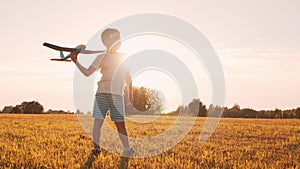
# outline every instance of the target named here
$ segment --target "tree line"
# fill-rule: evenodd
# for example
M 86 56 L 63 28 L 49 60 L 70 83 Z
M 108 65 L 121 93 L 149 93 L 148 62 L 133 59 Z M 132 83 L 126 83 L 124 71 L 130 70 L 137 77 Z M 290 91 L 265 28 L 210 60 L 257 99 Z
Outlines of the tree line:
M 300 118 L 300 107 L 288 110 L 274 109 L 276 110 L 256 110 L 249 108 L 242 108 L 236 103 L 232 108 L 216 106 L 211 104 L 208 108 L 198 99 L 193 99 L 189 104 L 185 106 L 181 105 L 174 111 L 170 112 L 164 115 L 173 115 L 177 116 L 180 115 L 187 116 L 208 117 L 206 116 L 214 117 L 243 118 L 275 118 L 279 119 L 286 118 Z M 162 100 L 159 95 L 158 91 L 151 89 L 143 87 L 133 87 L 133 94 L 134 100 L 133 105 L 125 104 L 126 114 L 129 115 L 152 115 L 161 114 L 164 109 Z M 15 106 L 5 106 L 1 112 L 4 113 L 29 114 L 75 114 L 71 111 L 66 112 L 62 110 L 50 110 L 44 111 L 44 107 L 40 103 L 36 101 L 25 101 L 20 104 Z M 128 103 L 127 97 L 128 95 L 125 91 L 125 103 Z M 87 113 L 91 115 L 91 112 Z M 79 110 L 76 111 L 80 112 Z
M 15 106 L 5 106 L 0 113 L 4 113 L 19 114 L 72 114 L 74 113 L 69 111 L 67 112 L 66 112 L 62 110 L 54 110 L 50 109 L 46 111 L 44 111 L 44 108 L 39 102 L 35 101 L 25 101 Z
M 163 108 L 163 104 L 156 90 L 143 87 L 133 87 L 133 95 L 134 99 L 133 106 L 126 104 L 125 108 L 128 113 L 128 115 L 132 115 L 141 113 L 141 112 L 146 115 L 160 114 L 162 112 Z M 52 110 L 50 109 L 44 112 L 44 108 L 39 102 L 35 101 L 25 101 L 20 104 L 15 106 L 5 106 L 0 113 L 24 114 L 75 114 L 72 112 L 68 111 L 68 112 L 61 110 Z M 128 103 L 127 97 L 128 95 L 125 91 L 125 103 Z M 85 114 L 79 110 L 78 110 L 75 113 L 76 114 Z M 91 112 L 86 112 L 87 114 L 91 114 Z
M 272 118 L 276 119 L 293 118 L 299 118 L 300 120 L 300 107 L 292 109 L 286 110 L 277 109 L 277 108 L 273 110 L 256 110 L 249 108 L 242 108 L 237 104 L 236 104 L 231 108 L 225 107 L 215 106 L 211 104 L 208 108 L 199 100 L 201 99 L 194 99 L 186 106 L 179 106 L 176 110 L 169 113 L 166 115 L 185 115 L 189 116 L 206 117 L 209 115 L 211 117 L 217 117 L 238 118 Z

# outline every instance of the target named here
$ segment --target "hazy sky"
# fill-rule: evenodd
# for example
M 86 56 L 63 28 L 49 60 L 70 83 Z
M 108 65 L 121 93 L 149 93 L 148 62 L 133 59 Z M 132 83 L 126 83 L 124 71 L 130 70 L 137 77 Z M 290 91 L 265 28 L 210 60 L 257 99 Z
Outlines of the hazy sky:
M 85 42 L 103 26 L 117 19 L 134 14 L 149 12 L 169 14 L 185 20 L 198 28 L 209 40 L 216 50 L 223 66 L 226 82 L 226 106 L 230 107 L 235 103 L 239 103 L 243 107 L 247 107 L 259 109 L 272 109 L 276 108 L 285 109 L 300 106 L 300 78 L 299 74 L 300 60 L 300 10 L 299 12 L 300 2 L 296 0 L 282 1 L 260 0 L 242 1 L 238 0 L 218 1 L 140 1 L 72 1 L 68 2 L 56 0 L 48 1 L 18 1 L 14 0 L 6 1 L 2 0 L 0 8 L 0 19 L 1 23 L 0 32 L 1 57 L 0 68 L 0 108 L 6 105 L 14 105 L 20 103 L 24 100 L 38 100 L 47 108 L 73 110 L 73 85 L 74 65 L 70 63 L 58 63 L 50 62 L 49 59 L 58 55 L 57 52 L 46 49 L 41 44 L 46 41 L 72 47 Z M 205 94 L 199 97 L 203 98 L 205 104 L 209 104 L 209 99 Z

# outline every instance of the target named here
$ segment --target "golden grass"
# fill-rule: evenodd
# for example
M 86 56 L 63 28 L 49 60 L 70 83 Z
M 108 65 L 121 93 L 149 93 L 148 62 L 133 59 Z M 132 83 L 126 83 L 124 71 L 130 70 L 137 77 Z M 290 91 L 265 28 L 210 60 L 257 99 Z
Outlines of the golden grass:
M 226 119 L 222 119 L 217 129 L 209 139 L 208 141 L 202 144 L 199 143 L 199 135 L 205 118 L 198 118 L 195 124 L 190 132 L 179 144 L 163 154 L 147 158 L 130 159 L 128 168 L 252 168 L 300 168 L 300 120 L 294 119 Z M 76 115 L 28 115 L 0 114 L 0 168 L 80 168 L 88 159 L 92 146 L 92 141 L 81 127 Z M 163 116 L 152 123 L 144 125 L 131 122 L 127 123 L 128 132 L 130 136 L 138 137 L 153 136 L 166 130 L 172 123 L 176 117 Z M 93 168 L 118 168 L 121 158 L 112 153 L 106 152 L 102 152 L 93 163 Z

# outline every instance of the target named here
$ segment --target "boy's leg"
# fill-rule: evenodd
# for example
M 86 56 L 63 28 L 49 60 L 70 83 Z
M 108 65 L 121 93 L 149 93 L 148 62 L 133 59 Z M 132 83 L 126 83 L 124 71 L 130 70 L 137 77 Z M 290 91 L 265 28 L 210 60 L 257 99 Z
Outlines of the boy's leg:
M 127 135 L 127 131 L 125 127 L 125 119 L 124 100 L 122 96 L 118 95 L 111 95 L 110 102 L 110 117 L 112 121 L 114 121 L 115 124 L 117 128 L 119 137 L 125 149 L 129 149 L 130 148 Z
M 109 104 L 108 99 L 106 95 L 101 93 L 97 93 L 95 99 L 93 111 L 93 117 L 95 118 L 94 122 L 93 133 L 93 137 L 94 149 L 100 149 L 99 143 L 100 139 L 101 128 L 102 126 L 107 113 Z
M 128 140 L 127 131 L 125 127 L 125 122 L 115 122 L 115 124 L 117 128 L 119 137 L 125 149 L 128 148 L 126 149 L 130 148 Z
M 102 124 L 103 126 L 104 119 L 97 119 L 95 118 L 94 122 L 93 133 L 93 137 L 94 149 L 96 149 L 100 150 L 99 142 L 100 140 L 101 130 Z

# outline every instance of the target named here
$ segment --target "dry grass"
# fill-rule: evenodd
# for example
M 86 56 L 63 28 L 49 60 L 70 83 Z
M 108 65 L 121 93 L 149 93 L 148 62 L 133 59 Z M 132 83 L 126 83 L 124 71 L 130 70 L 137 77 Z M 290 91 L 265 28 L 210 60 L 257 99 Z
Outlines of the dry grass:
M 200 144 L 198 141 L 201 128 L 205 120 L 204 118 L 198 118 L 194 126 L 190 132 L 179 144 L 163 154 L 147 158 L 130 159 L 128 168 L 252 168 L 300 168 L 300 120 L 292 119 L 279 120 L 269 119 L 222 119 L 217 129 L 205 144 Z M 80 168 L 88 159 L 92 146 L 91 140 L 81 127 L 76 115 L 14 115 L 0 114 L 0 168 Z M 153 136 L 166 130 L 172 123 L 175 117 L 162 116 L 153 123 L 142 125 L 137 123 L 129 122 L 127 124 L 130 136 L 138 137 Z M 121 158 L 114 154 L 107 152 L 103 152 L 97 157 L 93 163 L 93 168 L 118 168 Z

